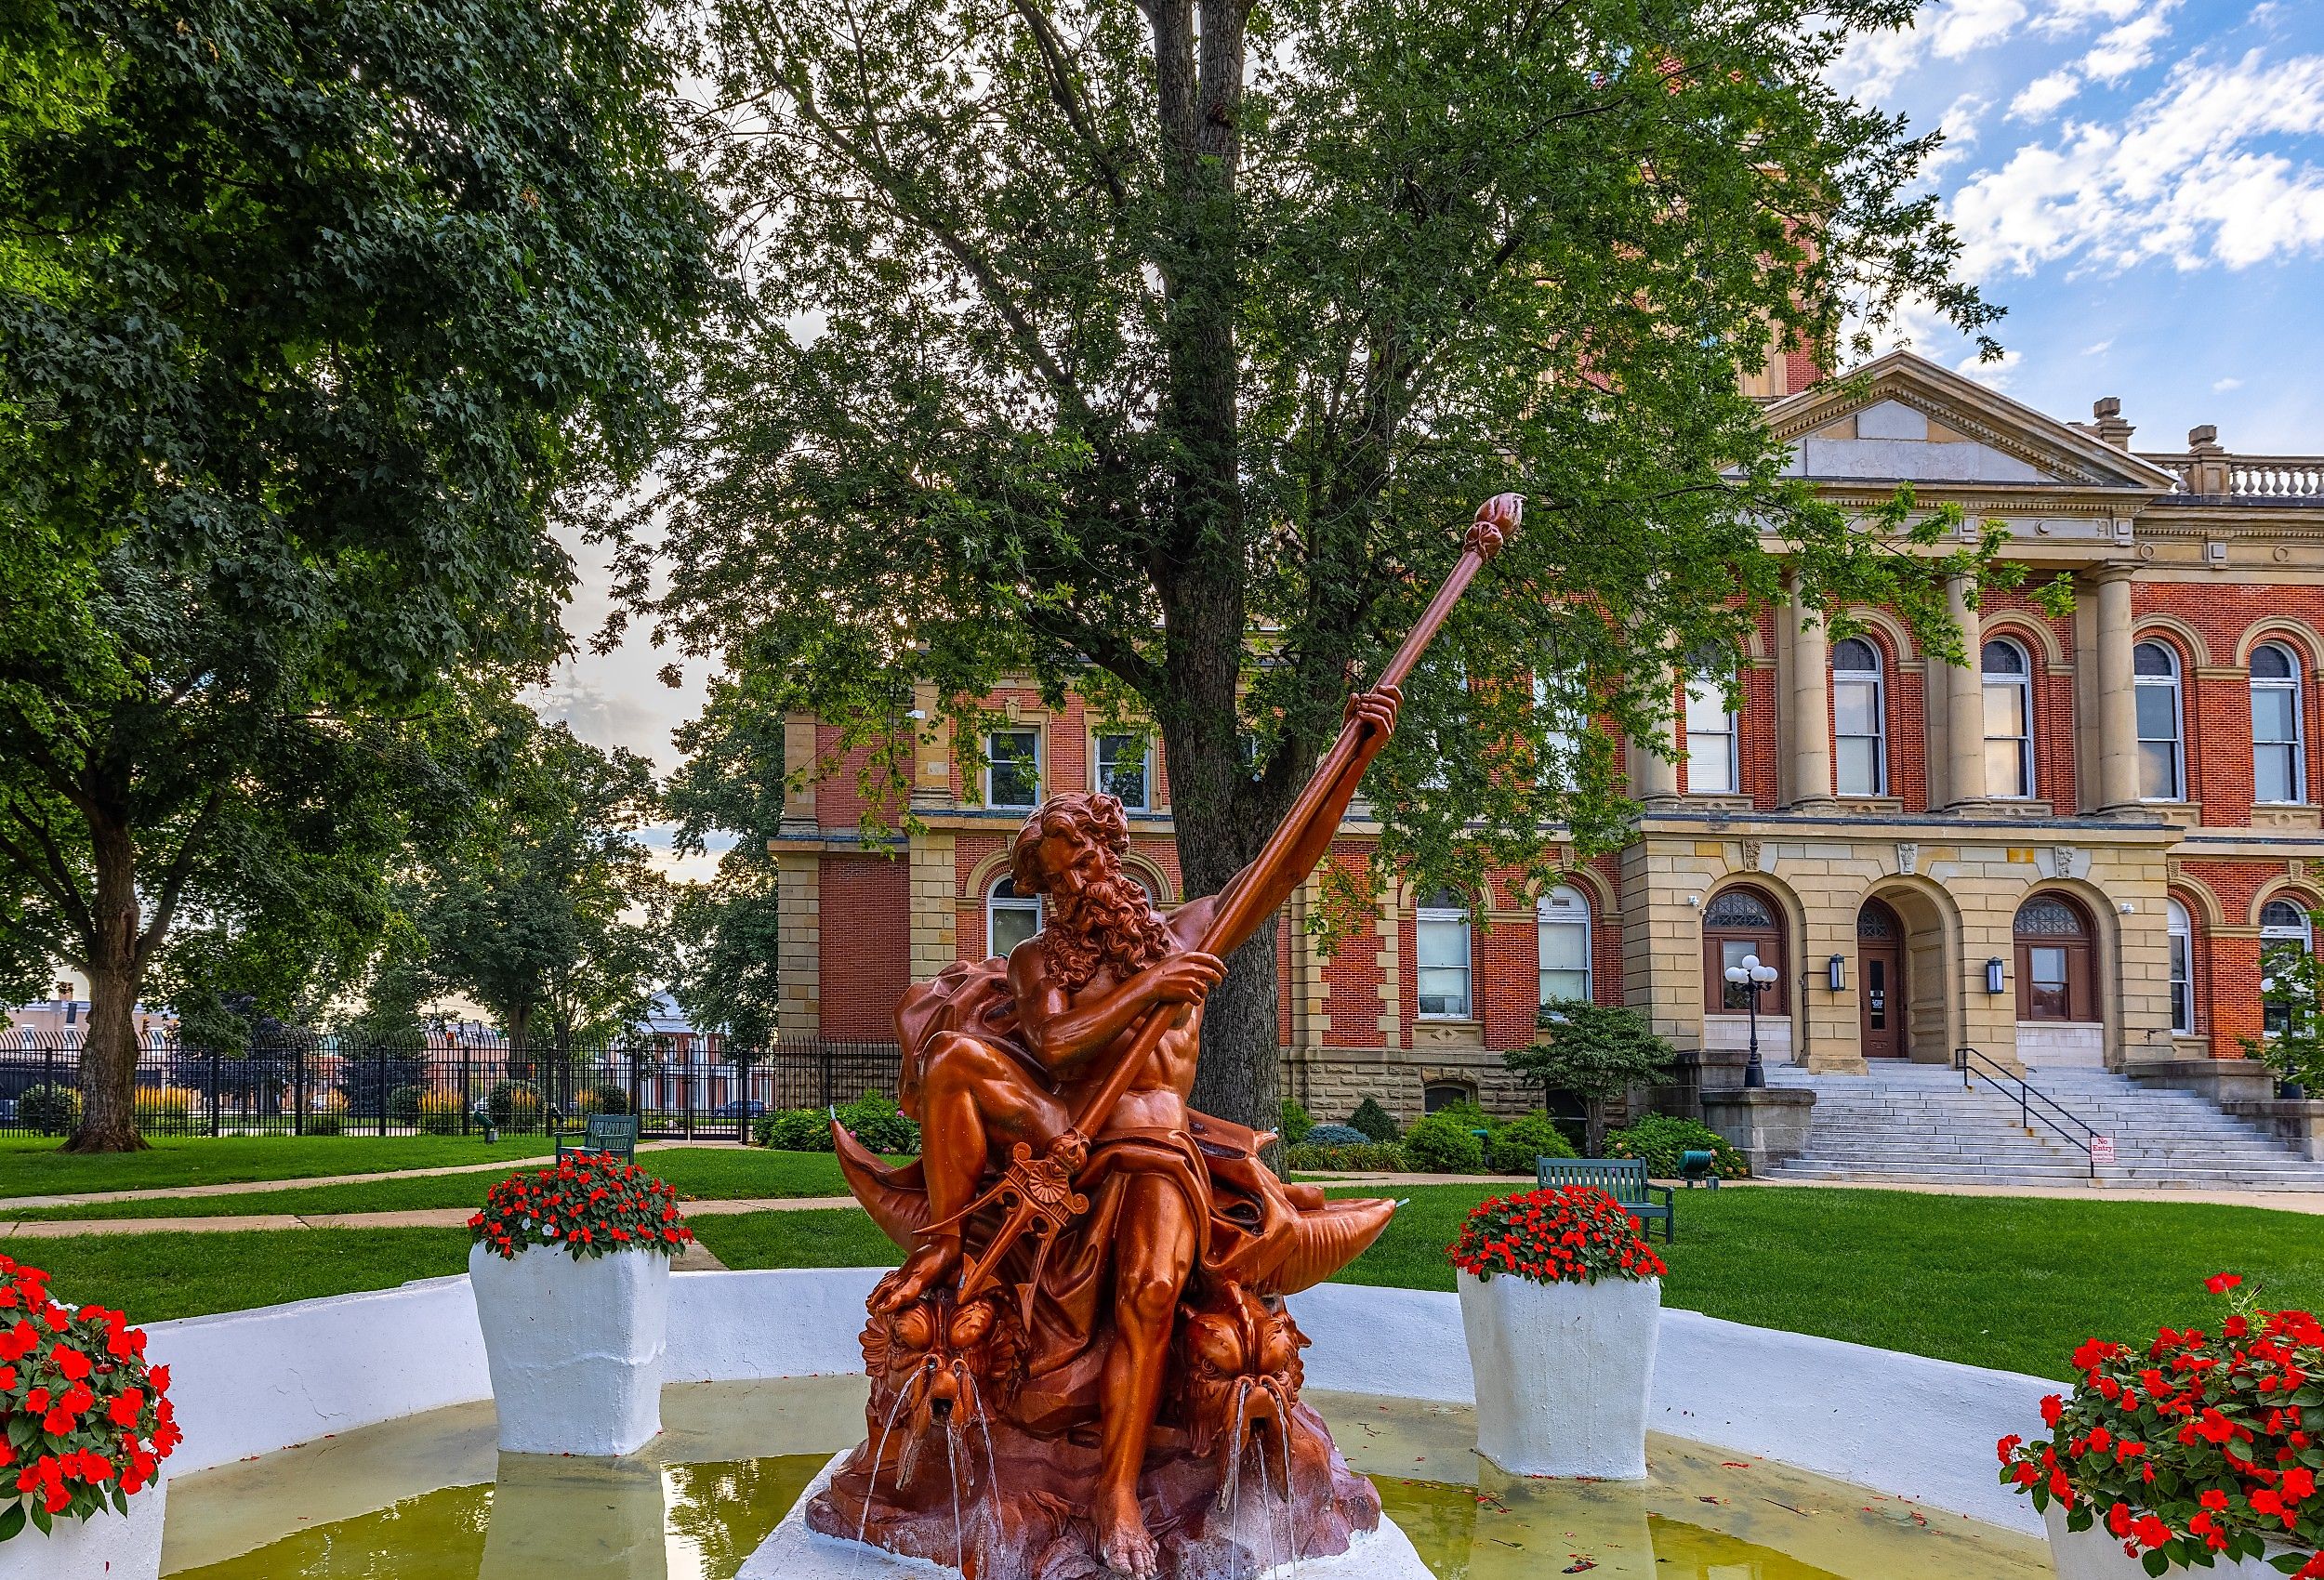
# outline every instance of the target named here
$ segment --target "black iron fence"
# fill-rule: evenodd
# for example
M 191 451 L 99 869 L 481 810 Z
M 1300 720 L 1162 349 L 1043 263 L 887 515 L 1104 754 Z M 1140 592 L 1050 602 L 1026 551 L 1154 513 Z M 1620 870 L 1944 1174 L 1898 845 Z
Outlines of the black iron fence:
M 155 1041 L 139 1054 L 136 1102 L 140 1128 L 150 1136 L 532 1135 L 575 1127 L 590 1113 L 635 1113 L 647 1138 L 747 1139 L 751 1122 L 774 1110 L 840 1105 L 874 1089 L 896 1096 L 900 1059 L 893 1044 L 810 1041 L 757 1048 L 680 1047 L 654 1037 L 567 1045 L 535 1040 L 521 1052 L 496 1041 L 365 1045 L 323 1039 L 231 1055 Z M 0 1049 L 0 1134 L 67 1135 L 80 1119 L 79 1044 L 17 1031 Z

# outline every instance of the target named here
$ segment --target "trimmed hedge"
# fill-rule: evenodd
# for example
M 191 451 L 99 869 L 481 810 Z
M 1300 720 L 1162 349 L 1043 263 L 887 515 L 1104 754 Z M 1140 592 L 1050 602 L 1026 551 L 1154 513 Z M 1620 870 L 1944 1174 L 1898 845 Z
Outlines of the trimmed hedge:
M 1545 1112 L 1538 1111 L 1497 1127 L 1485 1144 L 1487 1162 L 1496 1173 L 1535 1176 L 1538 1158 L 1564 1159 L 1578 1156 L 1575 1149 Z
M 1419 1121 L 1404 1138 L 1403 1150 L 1413 1170 L 1443 1174 L 1473 1174 L 1485 1171 L 1484 1143 L 1472 1131 L 1472 1127 L 1448 1111 L 1441 1111 Z
M 1347 1144 L 1319 1144 L 1312 1140 L 1287 1148 L 1285 1166 L 1295 1172 L 1406 1172 L 1410 1165 L 1401 1144 L 1363 1141 Z

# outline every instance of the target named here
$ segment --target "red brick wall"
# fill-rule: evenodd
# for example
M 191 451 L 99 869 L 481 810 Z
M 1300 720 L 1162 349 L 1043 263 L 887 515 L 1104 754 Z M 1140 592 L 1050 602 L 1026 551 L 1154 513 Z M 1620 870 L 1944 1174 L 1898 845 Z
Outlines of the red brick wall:
M 1335 953 L 1323 962 L 1329 1046 L 1348 1047 L 1379 1047 L 1378 1024 L 1383 1009 L 1380 990 L 1386 977 L 1376 927 L 1369 915 L 1358 919 L 1349 936 L 1336 941 Z M 1368 840 L 1336 840 L 1327 859 L 1353 880 L 1361 883 L 1368 859 Z
M 821 1035 L 831 1040 L 892 1040 L 892 1007 L 909 981 L 910 946 L 907 864 L 901 859 L 825 855 L 819 876 L 819 947 Z
M 854 830 L 862 820 L 866 802 L 860 777 L 872 750 L 865 745 L 844 754 L 814 784 L 816 820 L 819 827 L 841 831 Z M 816 728 L 818 761 L 826 761 L 837 749 L 842 732 L 837 727 L 820 724 Z M 892 797 L 882 802 L 882 819 L 891 825 L 901 817 L 903 797 Z

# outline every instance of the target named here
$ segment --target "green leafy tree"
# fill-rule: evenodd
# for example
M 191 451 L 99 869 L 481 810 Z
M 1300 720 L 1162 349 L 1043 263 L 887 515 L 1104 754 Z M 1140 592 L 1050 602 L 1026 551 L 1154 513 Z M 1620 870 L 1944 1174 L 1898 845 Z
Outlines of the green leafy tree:
M 665 790 L 665 807 L 676 823 L 675 848 L 680 855 L 701 855 L 722 844 L 712 879 L 681 887 L 675 899 L 674 931 L 680 960 L 676 994 L 696 1026 L 722 1028 L 740 1047 L 765 1047 L 774 1039 L 778 1020 L 778 886 L 768 842 L 779 830 L 784 795 L 782 715 L 769 711 L 744 685 L 721 678 L 712 682 L 704 713 L 676 731 L 676 742 L 687 756 Z
M 2245 1055 L 2264 1061 L 2285 1082 L 2296 1083 L 2314 1092 L 2324 1092 L 2324 970 L 2312 950 L 2293 941 L 2270 944 L 2263 954 L 2261 992 L 2269 1008 L 2270 1026 L 2264 1035 L 2240 1039 Z M 2324 911 L 2309 915 L 2312 928 L 2324 921 Z
M 1572 1092 L 1584 1099 L 1587 1155 L 1603 1157 L 1605 1103 L 1636 1086 L 1666 1084 L 1672 1078 L 1673 1047 L 1651 1031 L 1647 1018 L 1633 1008 L 1564 998 L 1543 1006 L 1539 1012 L 1540 1034 L 1534 1045 L 1504 1053 L 1504 1062 L 1512 1070 L 1543 1086 L 1546 1102 L 1555 1091 Z
M 1816 609 L 1886 603 L 1955 659 L 1936 578 L 1985 557 L 1892 511 L 1862 533 L 1795 481 L 1737 379 L 1780 346 L 1834 350 L 1847 319 L 1877 326 L 1909 295 L 1974 330 L 1995 312 L 1948 276 L 1957 244 L 1914 181 L 1935 140 L 1831 91 L 1828 70 L 1850 38 L 1910 20 L 1912 0 L 1591 0 L 1521 8 L 1354 0 L 972 3 L 969 0 L 733 0 L 715 8 L 708 169 L 754 242 L 751 296 L 706 347 L 688 438 L 622 559 L 627 604 L 686 652 L 719 655 L 774 708 L 807 709 L 838 725 L 839 750 L 867 747 L 873 820 L 905 818 L 912 758 L 944 727 L 971 759 L 989 688 L 1014 673 L 1151 721 L 1168 754 L 1180 857 L 1188 891 L 1214 890 L 1253 857 L 1340 725 L 1350 676 L 1373 674 L 1435 586 L 1477 502 L 1512 487 L 1530 496 L 1527 526 L 1446 630 L 1367 789 L 1386 823 L 1375 875 L 1409 863 L 1448 881 L 1497 862 L 1543 871 L 1545 826 L 1604 846 L 1624 826 L 1612 734 L 1576 727 L 1593 715 L 1645 736 L 1670 721 L 1676 692 L 1653 653 L 1708 654 L 1724 671 L 1790 561 Z M 1275 934 L 1262 927 L 1208 1002 L 1196 1102 L 1254 1126 L 1276 1113 Z M 917 682 L 938 697 L 924 724 L 907 721 Z
M 307 876 L 334 865 L 341 818 L 328 798 L 378 735 L 456 670 L 537 664 L 561 644 L 556 612 L 572 573 L 548 527 L 630 484 L 653 451 L 679 346 L 708 287 L 710 230 L 693 185 L 672 170 L 666 95 L 677 64 L 644 0 L 416 7 L 382 0 L 318 7 L 297 0 L 18 0 L 0 20 L 0 907 L 9 956 L 50 953 L 86 970 L 93 1001 L 74 1150 L 135 1148 L 132 1007 L 182 922 L 205 915 L 250 923 L 258 902 L 308 904 Z
M 497 780 L 474 806 L 464 837 L 429 860 L 406 902 L 435 987 L 469 994 L 498 1018 L 516 1060 L 532 1057 L 535 1039 L 546 1036 L 559 1051 L 635 1021 L 667 976 L 668 890 L 640 833 L 660 817 L 660 805 L 650 764 L 624 748 L 604 749 L 578 741 L 563 724 L 543 724 L 526 708 L 510 705 L 480 757 L 497 765 Z

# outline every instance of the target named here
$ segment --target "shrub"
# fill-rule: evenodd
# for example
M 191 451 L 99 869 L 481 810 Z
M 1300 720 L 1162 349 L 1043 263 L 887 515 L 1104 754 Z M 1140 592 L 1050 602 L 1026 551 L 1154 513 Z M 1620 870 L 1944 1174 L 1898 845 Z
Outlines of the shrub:
M 1340 1147 L 1367 1144 L 1393 1144 L 1390 1143 L 1375 1143 L 1374 1139 L 1363 1130 L 1346 1125 L 1326 1124 L 1313 1126 L 1302 1139 L 1305 1143 L 1313 1145 Z
M 428 1093 L 418 1085 L 403 1085 L 390 1090 L 386 1099 L 386 1117 L 391 1125 L 417 1125 L 423 1099 Z
M 1398 1143 L 1380 1143 L 1366 1140 L 1339 1144 L 1320 1144 L 1311 1139 L 1287 1148 L 1286 1167 L 1296 1172 L 1406 1172 L 1409 1166 L 1404 1148 Z M 1334 1130 L 1346 1128 L 1341 1126 L 1328 1126 Z
M 1287 1144 L 1295 1145 L 1306 1139 L 1310 1132 L 1315 1128 L 1315 1123 L 1309 1112 L 1299 1102 L 1286 1099 L 1280 1104 L 1279 1134 Z
M 344 1133 L 345 1119 L 343 1113 L 315 1113 L 307 1116 L 302 1126 L 304 1135 L 314 1137 L 337 1137 Z
M 1400 1129 L 1395 1120 L 1373 1098 L 1367 1097 L 1359 1103 L 1348 1122 L 1348 1126 L 1360 1133 L 1368 1139 L 1380 1142 L 1393 1142 L 1399 1139 Z
M 421 1133 L 430 1135 L 456 1135 L 463 1131 L 465 1102 L 459 1092 L 449 1090 L 430 1090 L 423 1093 L 418 1099 L 415 1118 L 416 1126 Z
M 774 1150 L 793 1152 L 831 1152 L 832 1146 L 827 1115 L 824 1111 L 812 1109 L 775 1110 L 757 1121 L 754 1126 L 754 1139 L 758 1145 Z
M 1454 1266 L 1484 1282 L 1502 1273 L 1538 1283 L 1594 1283 L 1603 1277 L 1640 1280 L 1662 1276 L 1668 1269 L 1641 1235 L 1628 1211 L 1613 1197 L 1590 1186 L 1547 1189 L 1484 1201 L 1472 1210 L 1447 1257 Z
M 2237 1275 L 2219 1274 L 2206 1282 L 2212 1294 L 2228 1296 L 2231 1309 L 2216 1323 L 2160 1330 L 2154 1341 L 2127 1345 L 2091 1337 L 2070 1356 L 2078 1379 L 2069 1395 L 2050 1395 L 2040 1408 L 2052 1438 L 2027 1442 L 2014 1433 L 1997 1443 L 2002 1484 L 2030 1496 L 2037 1511 L 2058 1502 L 2069 1531 L 2100 1526 L 2151 1574 L 2238 1560 L 2254 1572 L 2271 1545 L 2290 1550 L 2269 1562 L 2287 1574 L 2324 1575 L 2324 1560 L 2299 1558 L 2324 1546 L 2324 1499 L 2316 1496 L 2318 1467 L 2312 1434 L 2314 1378 L 2324 1374 L 2324 1326 L 2307 1310 L 2262 1309 Z
M 1451 1120 L 1472 1131 L 1482 1129 L 1489 1132 L 1495 1129 L 1502 1123 L 1498 1117 L 1488 1113 L 1478 1102 L 1472 1099 L 1463 1099 L 1446 1105 L 1434 1112 L 1438 1114 Z
M 483 1209 L 469 1220 L 472 1241 L 508 1260 L 532 1245 L 561 1246 L 575 1259 L 601 1257 L 629 1248 L 674 1257 L 693 1236 L 680 1217 L 673 1187 L 637 1165 L 604 1154 L 569 1159 L 558 1165 L 513 1174 L 491 1188 Z
M 1609 1132 L 1606 1144 L 1608 1156 L 1645 1160 L 1650 1176 L 1673 1179 L 1680 1176 L 1683 1152 L 1691 1150 L 1713 1152 L 1713 1174 L 1720 1178 L 1742 1178 L 1749 1175 L 1748 1160 L 1728 1142 L 1699 1121 L 1669 1114 L 1648 1114 L 1631 1126 Z
M 1444 1111 L 1419 1121 L 1404 1138 L 1403 1148 L 1411 1166 L 1417 1171 L 1443 1174 L 1481 1173 L 1485 1165 L 1484 1143 L 1471 1131 L 1471 1127 Z
M 624 1087 L 611 1083 L 600 1083 L 582 1087 L 574 1096 L 574 1110 L 578 1116 L 597 1115 L 616 1116 L 627 1115 L 629 1112 L 628 1095 Z
M 203 1094 L 179 1086 L 164 1086 L 156 1088 L 139 1088 L 135 1094 L 133 1106 L 139 1130 L 159 1134 L 181 1135 L 189 1132 L 192 1116 L 204 1108 Z
M 82 1112 L 82 1096 L 76 1087 L 61 1085 L 35 1085 L 23 1091 L 18 1100 L 18 1116 L 21 1125 L 48 1133 L 69 1132 L 78 1126 Z
M 544 1124 L 545 1105 L 539 1089 L 528 1082 L 504 1080 L 495 1083 L 487 1094 L 486 1108 L 493 1124 L 504 1132 L 526 1133 L 541 1129 Z
M 920 1144 L 918 1126 L 900 1112 L 893 1099 L 877 1090 L 867 1090 L 856 1101 L 838 1107 L 836 1117 L 860 1143 L 872 1152 L 891 1154 L 918 1153 Z
M 1570 1158 L 1578 1155 L 1568 1140 L 1544 1111 L 1537 1111 L 1498 1128 L 1486 1142 L 1486 1159 L 1495 1172 L 1534 1176 L 1538 1158 Z

